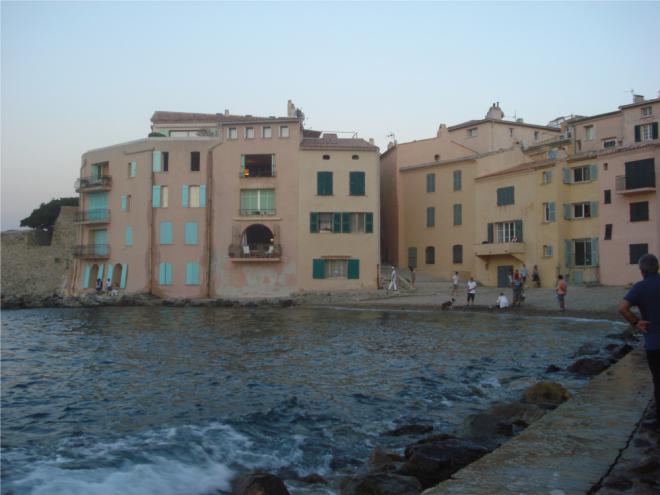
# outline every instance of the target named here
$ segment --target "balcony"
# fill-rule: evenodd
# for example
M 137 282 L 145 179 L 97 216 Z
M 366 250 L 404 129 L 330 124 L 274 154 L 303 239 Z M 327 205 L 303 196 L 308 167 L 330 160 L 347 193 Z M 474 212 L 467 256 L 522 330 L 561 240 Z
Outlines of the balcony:
M 239 177 L 244 179 L 257 178 L 276 177 L 275 160 L 274 155 L 268 154 L 259 154 L 257 155 L 242 155 L 241 171 L 239 173 Z
M 87 224 L 104 224 L 110 222 L 110 209 L 91 209 L 93 210 L 78 211 L 75 215 L 74 223 Z
M 627 180 L 625 175 L 621 175 L 616 177 L 615 189 L 617 194 L 624 194 L 628 195 L 633 194 L 642 194 L 656 191 L 655 179 L 654 177 L 641 180 L 632 181 L 629 179 Z
M 277 213 L 275 209 L 239 209 L 239 215 L 248 217 L 255 216 L 259 217 L 264 216 L 273 216 Z
M 73 255 L 76 257 L 86 259 L 106 259 L 110 257 L 110 246 L 107 244 L 87 244 L 85 245 L 79 245 L 74 247 L 73 251 Z
M 474 244 L 474 252 L 476 256 L 483 257 L 509 255 L 517 255 L 525 253 L 525 243 L 521 242 L 505 242 L 501 243 L 490 243 Z
M 228 250 L 228 254 L 232 261 L 243 262 L 278 262 L 281 260 L 282 248 L 280 244 L 253 244 L 249 245 L 235 244 L 231 244 Z
M 86 177 L 78 178 L 75 183 L 75 192 L 96 191 L 101 191 L 110 190 L 112 185 L 112 180 L 111 176 L 102 176 L 98 177 Z

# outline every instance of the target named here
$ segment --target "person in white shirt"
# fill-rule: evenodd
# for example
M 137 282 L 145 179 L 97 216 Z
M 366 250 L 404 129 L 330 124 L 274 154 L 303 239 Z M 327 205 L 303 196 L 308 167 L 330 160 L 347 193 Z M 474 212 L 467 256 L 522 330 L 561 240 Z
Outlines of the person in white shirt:
M 506 296 L 501 292 L 498 298 L 497 297 L 496 306 L 497 308 L 501 309 L 509 307 L 509 302 Z
M 388 287 L 388 291 L 393 290 L 393 291 L 397 291 L 398 290 L 397 285 L 397 272 L 395 266 L 392 266 L 391 277 L 391 279 Z
M 474 281 L 473 277 L 470 277 L 470 279 L 467 283 L 467 304 L 469 306 L 471 302 L 473 306 L 474 305 L 476 293 L 477 282 L 475 281 Z
M 453 288 L 452 291 L 452 296 L 456 294 L 458 290 L 459 281 L 459 277 L 458 272 L 456 272 L 451 276 Z

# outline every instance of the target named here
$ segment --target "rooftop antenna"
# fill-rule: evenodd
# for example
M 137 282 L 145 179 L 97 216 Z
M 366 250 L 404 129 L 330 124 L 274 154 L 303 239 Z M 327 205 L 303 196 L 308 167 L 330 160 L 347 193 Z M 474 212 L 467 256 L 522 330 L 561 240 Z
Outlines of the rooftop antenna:
M 508 118 L 514 120 L 512 121 L 516 121 L 517 117 L 517 110 L 514 109 L 514 111 L 513 115 L 503 117 L 506 119 Z
M 395 136 L 394 132 L 390 132 L 390 133 L 386 135 L 386 138 L 391 138 L 392 142 L 393 141 L 395 140 Z

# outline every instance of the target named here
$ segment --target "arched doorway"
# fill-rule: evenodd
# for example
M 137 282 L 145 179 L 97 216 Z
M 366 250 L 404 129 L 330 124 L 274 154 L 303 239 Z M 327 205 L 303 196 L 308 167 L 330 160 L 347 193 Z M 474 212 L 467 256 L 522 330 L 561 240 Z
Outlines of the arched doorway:
M 122 274 L 123 268 L 121 264 L 117 263 L 118 264 L 115 264 L 113 268 L 112 279 L 111 283 L 113 288 L 116 289 L 120 287 L 120 285 Z
M 99 265 L 94 263 L 91 267 L 89 277 L 89 288 L 94 289 L 96 288 L 97 280 L 99 278 L 103 275 L 99 273 Z
M 261 224 L 253 224 L 244 230 L 242 238 L 242 245 L 246 252 L 248 247 L 250 253 L 267 253 L 274 243 L 274 234 L 269 228 Z

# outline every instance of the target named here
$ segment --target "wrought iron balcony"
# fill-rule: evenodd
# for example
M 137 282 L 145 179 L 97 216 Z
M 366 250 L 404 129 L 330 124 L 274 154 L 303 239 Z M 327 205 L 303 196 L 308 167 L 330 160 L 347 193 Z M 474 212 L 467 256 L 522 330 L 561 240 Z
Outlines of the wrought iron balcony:
M 276 214 L 276 210 L 274 209 L 239 209 L 239 216 L 273 216 Z
M 107 176 L 93 177 L 82 177 L 77 179 L 75 183 L 75 188 L 76 192 L 86 191 L 91 190 L 109 190 L 112 184 L 112 180 L 111 176 Z
M 229 246 L 228 255 L 235 261 L 279 261 L 282 255 L 282 246 L 279 244 L 256 244 L 250 245 L 232 244 Z
M 93 223 L 110 223 L 110 209 L 91 209 L 93 210 L 78 211 L 75 215 L 75 222 L 78 223 L 92 224 Z
M 73 254 L 76 257 L 88 259 L 102 259 L 109 258 L 110 254 L 110 246 L 107 244 L 86 244 L 84 245 L 79 245 L 74 247 Z
M 638 194 L 656 191 L 655 177 L 653 177 L 638 179 L 633 182 L 624 175 L 616 177 L 615 189 L 618 194 Z

